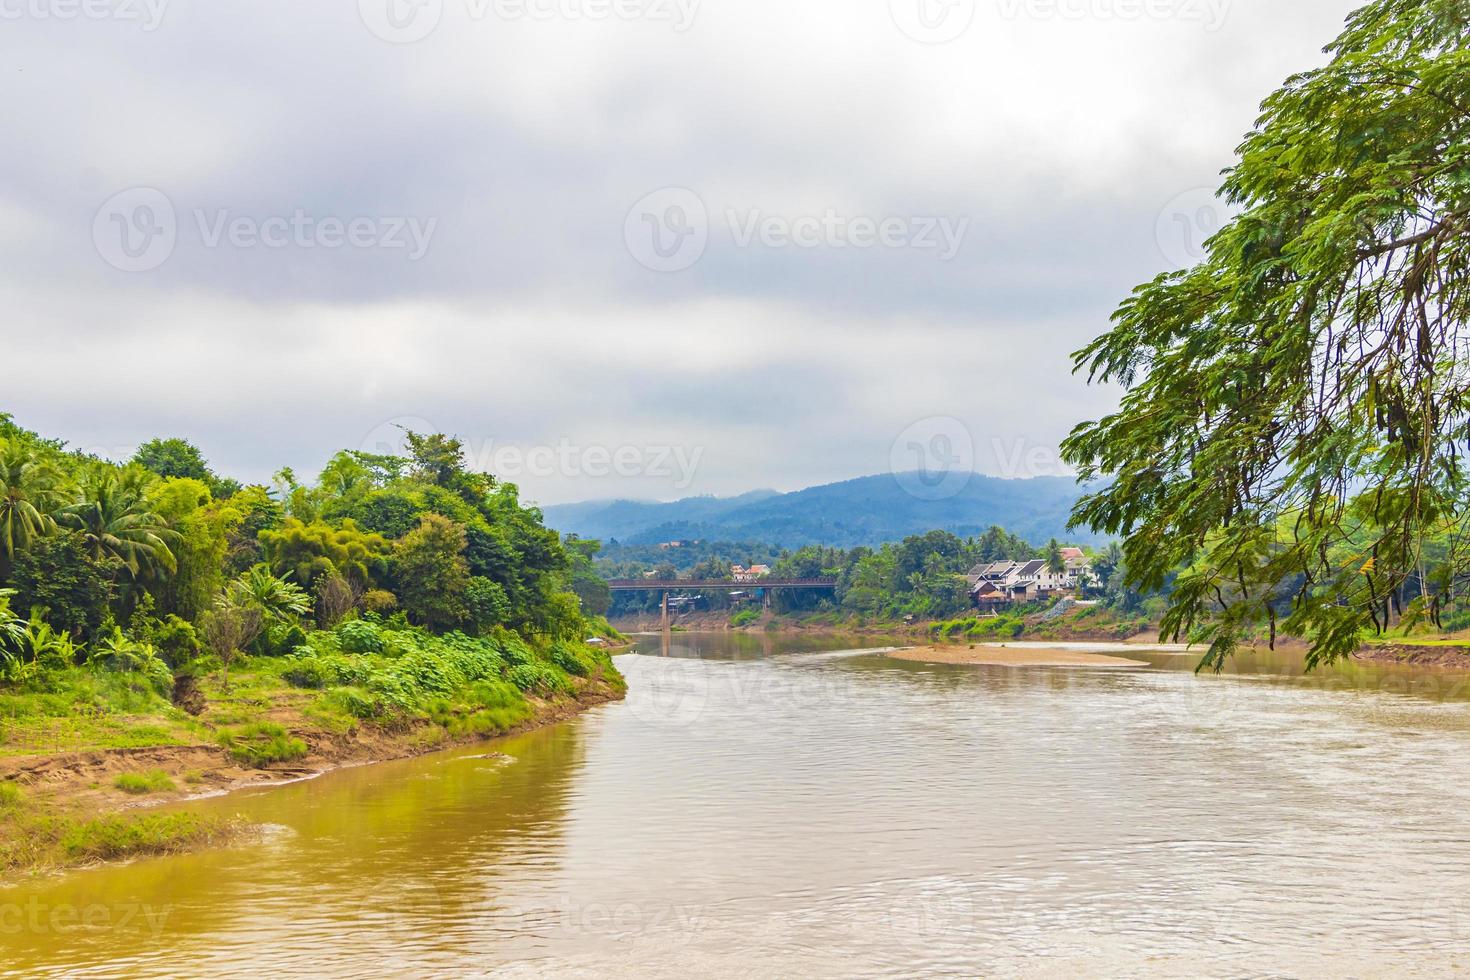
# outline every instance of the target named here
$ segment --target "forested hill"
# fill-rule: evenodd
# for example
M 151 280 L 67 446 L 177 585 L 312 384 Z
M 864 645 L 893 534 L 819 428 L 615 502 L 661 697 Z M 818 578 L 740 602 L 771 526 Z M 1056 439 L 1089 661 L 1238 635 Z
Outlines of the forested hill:
M 1066 532 L 1068 516 L 1082 490 L 1069 478 L 1006 480 L 976 475 L 959 494 L 942 500 L 925 500 L 908 492 L 900 479 L 886 473 L 784 494 L 763 490 L 733 498 L 698 497 L 672 502 L 603 501 L 549 506 L 544 509 L 547 526 L 585 537 L 637 545 L 684 539 L 769 542 L 789 549 L 814 544 L 836 547 L 873 546 L 941 528 L 961 536 L 977 535 L 997 524 L 1028 540 L 1042 542 L 1055 537 L 1092 545 L 1103 540 L 1083 530 Z

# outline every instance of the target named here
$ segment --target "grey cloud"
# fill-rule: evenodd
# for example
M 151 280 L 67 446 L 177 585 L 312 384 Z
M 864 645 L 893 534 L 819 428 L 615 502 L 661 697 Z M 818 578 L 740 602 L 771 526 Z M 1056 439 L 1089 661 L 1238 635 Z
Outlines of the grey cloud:
M 1068 354 L 1098 332 L 1129 288 L 1172 264 L 1155 227 L 1174 195 L 1213 184 L 1267 91 L 1315 59 L 1355 0 L 1235 0 L 1217 33 L 1192 25 L 1005 20 L 986 4 L 971 32 L 946 46 L 919 46 L 893 27 L 884 4 L 706 3 L 683 35 L 656 24 L 469 22 L 453 0 L 438 31 L 418 44 L 388 45 L 365 29 L 354 4 L 174 2 L 152 33 L 118 23 L 6 22 L 15 50 L 0 116 L 9 139 L 0 166 L 0 338 L 34 351 L 44 371 L 6 380 L 0 409 L 86 446 L 122 446 L 172 431 L 198 440 L 222 467 L 259 479 L 284 462 L 309 472 L 330 453 L 400 415 L 506 443 L 672 441 L 707 447 L 698 492 L 833 479 L 884 469 L 892 440 L 912 421 L 936 414 L 962 418 L 978 439 L 1055 445 L 1077 419 L 1106 410 L 1117 395 L 1071 378 Z M 738 246 L 724 214 L 758 212 L 790 222 L 831 209 L 845 217 L 944 216 L 969 221 L 962 249 L 950 262 L 919 248 Z M 388 247 L 209 246 L 194 212 L 254 225 L 284 216 L 437 221 L 421 259 Z M 666 186 L 695 190 L 710 214 L 709 244 L 691 268 L 664 274 L 640 266 L 624 237 L 630 207 Z M 177 244 L 151 272 L 112 268 L 92 238 L 99 205 L 131 187 L 158 187 L 177 210 Z M 605 494 L 609 489 L 551 477 L 527 487 L 548 500 Z M 108 372 L 158 366 L 162 384 L 128 385 Z M 668 497 L 671 488 L 642 480 L 629 491 Z

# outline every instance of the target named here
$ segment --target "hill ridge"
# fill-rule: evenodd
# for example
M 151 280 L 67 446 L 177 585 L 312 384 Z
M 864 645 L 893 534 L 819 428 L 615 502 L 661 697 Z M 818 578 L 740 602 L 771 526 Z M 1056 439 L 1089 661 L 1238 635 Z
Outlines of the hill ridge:
M 975 474 L 954 494 L 933 501 L 904 489 L 915 485 L 908 474 L 878 474 L 784 492 L 758 490 L 730 497 L 699 496 L 668 502 L 614 499 L 547 506 L 544 511 L 547 524 L 565 533 L 635 545 L 687 539 L 770 542 L 790 549 L 816 543 L 836 547 L 872 546 L 941 528 L 963 536 L 979 535 L 995 524 L 1036 543 L 1055 537 L 1077 543 L 1098 544 L 1104 538 L 1085 530 L 1066 530 L 1072 507 L 1086 489 L 1068 477 L 1041 477 L 1016 481 Z

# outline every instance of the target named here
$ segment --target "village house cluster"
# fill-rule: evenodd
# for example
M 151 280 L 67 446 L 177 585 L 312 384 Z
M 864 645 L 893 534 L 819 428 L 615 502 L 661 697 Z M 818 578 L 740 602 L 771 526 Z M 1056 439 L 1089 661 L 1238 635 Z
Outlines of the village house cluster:
M 1050 569 L 1045 558 L 1022 561 L 1002 561 L 974 566 L 966 576 L 972 600 L 981 607 L 1024 602 L 1059 594 L 1075 593 L 1091 581 L 1091 561 L 1080 548 L 1068 547 L 1060 550 L 1065 567 L 1060 572 Z

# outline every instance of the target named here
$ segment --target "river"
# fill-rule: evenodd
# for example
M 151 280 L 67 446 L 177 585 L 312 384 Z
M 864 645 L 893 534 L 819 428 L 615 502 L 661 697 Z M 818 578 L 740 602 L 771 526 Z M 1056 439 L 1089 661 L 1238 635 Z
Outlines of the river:
M 1470 779 L 1470 707 L 1463 677 L 1357 665 L 1306 679 L 1288 656 L 1242 659 L 1227 677 L 1195 677 L 1192 657 L 1145 653 L 1149 669 L 1071 670 L 935 666 L 891 660 L 836 638 L 676 635 L 669 649 L 650 637 L 620 661 L 630 696 L 561 725 L 485 746 L 329 774 L 313 781 L 192 803 L 270 825 L 264 839 L 224 849 L 102 868 L 0 889 L 0 970 L 6 976 L 800 976 L 1440 976 L 1470 964 Z

